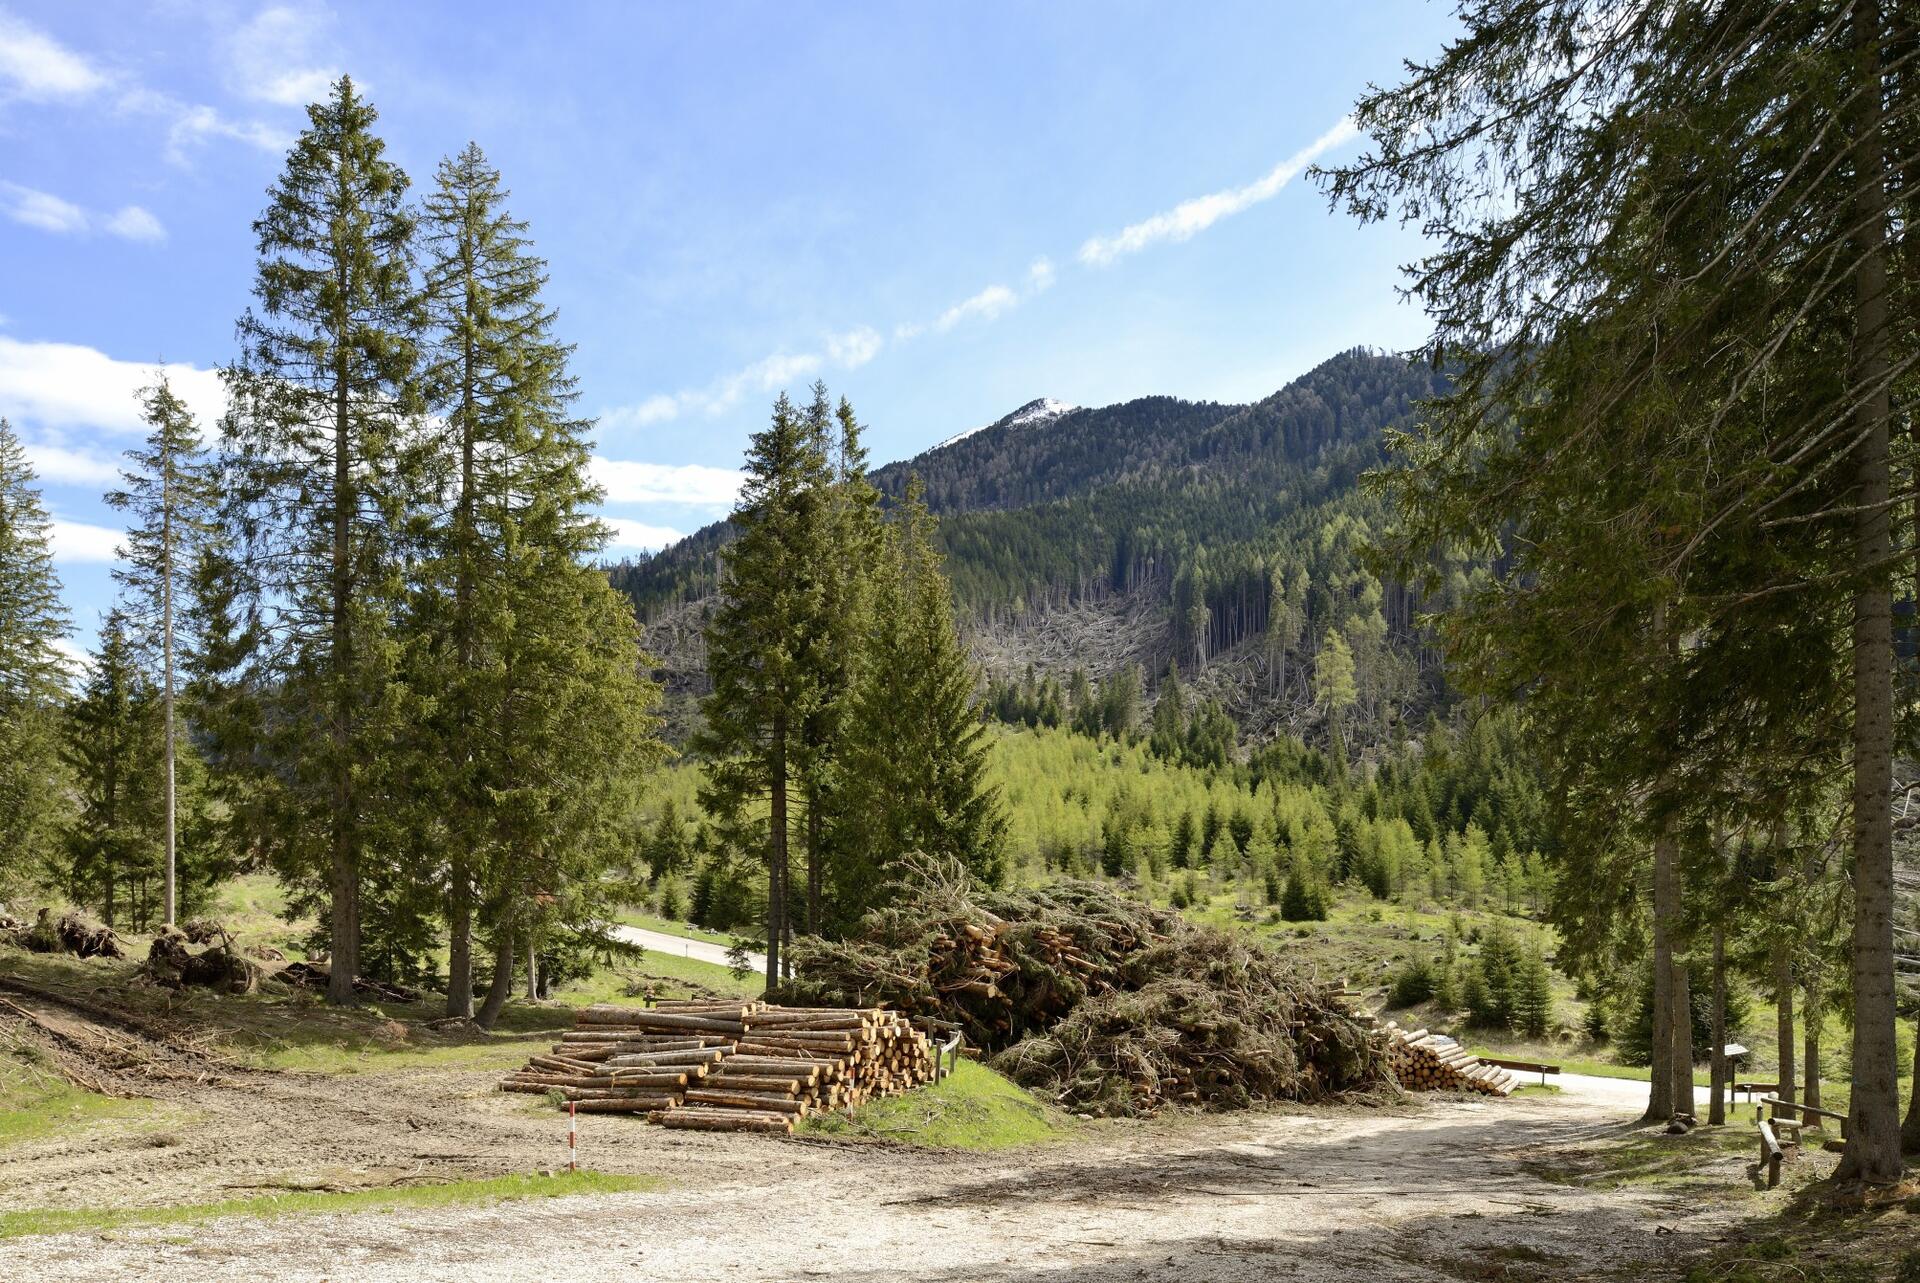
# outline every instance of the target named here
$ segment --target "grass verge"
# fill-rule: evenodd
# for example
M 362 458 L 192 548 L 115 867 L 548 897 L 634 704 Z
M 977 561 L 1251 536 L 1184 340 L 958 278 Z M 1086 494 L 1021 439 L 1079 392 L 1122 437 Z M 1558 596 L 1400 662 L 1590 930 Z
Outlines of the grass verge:
M 1063 1111 L 1045 1104 L 991 1069 L 963 1059 L 950 1076 L 938 1083 L 905 1094 L 872 1101 L 848 1115 L 827 1113 L 801 1122 L 801 1134 L 881 1139 L 931 1147 L 990 1151 L 1058 1141 L 1070 1135 L 1077 1125 Z
M 41 1209 L 0 1212 L 0 1240 L 25 1236 L 197 1223 L 218 1218 L 241 1216 L 261 1217 L 389 1211 L 563 1196 L 650 1190 L 662 1186 L 659 1177 L 580 1172 L 569 1175 L 516 1175 L 360 1191 L 298 1191 L 285 1194 L 158 1208 Z

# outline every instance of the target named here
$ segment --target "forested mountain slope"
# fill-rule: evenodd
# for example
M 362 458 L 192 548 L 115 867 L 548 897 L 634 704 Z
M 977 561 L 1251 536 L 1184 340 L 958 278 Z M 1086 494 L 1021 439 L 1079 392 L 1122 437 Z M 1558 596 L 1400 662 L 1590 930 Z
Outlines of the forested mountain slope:
M 1357 485 L 1362 472 L 1380 462 L 1385 431 L 1408 422 L 1420 401 L 1444 389 L 1443 376 L 1391 356 L 1355 349 L 1336 356 L 1258 403 L 1242 406 L 1149 397 L 1102 408 L 1009 417 L 874 473 L 875 484 L 893 498 L 918 474 L 935 513 L 963 623 L 991 676 L 1018 679 L 1030 665 L 1067 681 L 1077 665 L 1095 682 L 1138 667 L 1142 693 L 1176 661 L 1205 696 L 1218 696 L 1250 732 L 1314 725 L 1313 658 L 1336 629 L 1355 659 L 1354 724 L 1362 739 L 1381 738 L 1393 713 L 1438 691 L 1438 679 L 1414 632 L 1416 605 L 1402 586 L 1377 581 L 1358 555 L 1385 516 L 1379 502 Z M 696 686 L 699 604 L 714 591 L 717 552 L 729 534 L 718 522 L 657 556 L 611 568 L 615 584 L 629 593 L 654 630 L 650 639 L 672 687 Z

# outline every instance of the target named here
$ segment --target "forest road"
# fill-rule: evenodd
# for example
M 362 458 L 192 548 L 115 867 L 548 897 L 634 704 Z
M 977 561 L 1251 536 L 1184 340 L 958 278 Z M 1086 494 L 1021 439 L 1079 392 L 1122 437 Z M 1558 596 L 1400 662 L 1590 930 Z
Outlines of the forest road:
M 1565 1280 L 1628 1270 L 1654 1278 L 1728 1228 L 1751 1187 L 1740 1157 L 1700 1148 L 1705 1164 L 1681 1180 L 1621 1181 L 1611 1159 L 1633 1128 L 1619 1087 L 1594 1097 L 1575 1087 L 1560 1094 L 1499 1100 L 1447 1098 L 1388 1108 L 1292 1108 L 1146 1122 L 1095 1123 L 1068 1143 L 988 1154 L 744 1136 L 691 1136 L 616 1118 L 582 1120 L 583 1162 L 662 1176 L 661 1190 L 492 1205 L 266 1219 L 229 1218 L 200 1225 L 15 1239 L 4 1247 L 10 1276 L 36 1280 L 139 1278 L 355 1283 L 727 1280 L 742 1283 L 811 1279 L 1087 1283 L 1151 1280 L 1209 1283 L 1268 1280 L 1458 1283 L 1458 1279 Z
M 725 967 L 731 966 L 728 946 L 628 925 L 614 925 L 608 931 L 613 937 L 665 955 L 684 957 Z M 768 966 L 763 953 L 749 953 L 746 958 L 751 971 L 764 975 Z

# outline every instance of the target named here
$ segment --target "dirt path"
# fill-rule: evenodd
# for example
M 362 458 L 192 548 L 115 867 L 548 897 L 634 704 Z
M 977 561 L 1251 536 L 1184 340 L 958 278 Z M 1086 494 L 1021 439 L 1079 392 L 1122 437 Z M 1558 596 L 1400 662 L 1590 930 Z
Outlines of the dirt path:
M 40 1282 L 111 1277 L 367 1281 L 616 1279 L 629 1280 L 1010 1280 L 1119 1281 L 1566 1279 L 1668 1259 L 1727 1223 L 1726 1206 L 1697 1188 L 1629 1185 L 1612 1191 L 1541 1180 L 1536 1172 L 1617 1138 L 1623 1127 L 1620 1100 L 1569 1093 L 1552 1098 L 1438 1102 L 1406 1109 L 1273 1112 L 1170 1123 L 1101 1126 L 1084 1142 L 990 1157 L 742 1137 L 687 1137 L 621 1119 L 582 1120 L 587 1165 L 666 1177 L 663 1191 L 464 1208 L 270 1220 L 229 1219 L 195 1228 L 33 1238 L 6 1243 L 9 1271 Z M 457 1104 L 431 1109 L 422 1083 L 360 1079 L 295 1080 L 324 1131 L 357 1134 L 368 1148 L 354 1168 L 462 1165 L 495 1171 L 554 1161 L 558 1137 L 554 1117 L 487 1093 L 481 1080 Z M 272 1161 L 238 1153 L 215 1167 L 228 1179 L 258 1180 Z M 23 1202 L 18 1170 L 0 1162 L 0 1205 Z M 282 1158 L 320 1140 L 306 1134 L 273 1146 Z M 1738 1166 L 1710 1177 L 1719 1188 L 1739 1179 Z M 334 1138 L 332 1154 L 349 1158 L 356 1145 Z M 45 1156 L 29 1164 L 34 1179 L 50 1174 Z M 116 1197 L 103 1185 L 85 1190 L 87 1200 Z M 227 1115 L 219 1126 L 231 1138 L 239 1122 Z M 193 1146 L 203 1176 L 210 1156 Z M 122 1150 L 114 1168 L 140 1157 Z

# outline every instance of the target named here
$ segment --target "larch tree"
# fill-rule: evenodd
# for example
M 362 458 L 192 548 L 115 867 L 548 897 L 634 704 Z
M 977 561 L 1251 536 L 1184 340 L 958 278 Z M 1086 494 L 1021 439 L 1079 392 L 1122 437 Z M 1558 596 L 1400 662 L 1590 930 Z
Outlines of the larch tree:
M 1885 64 L 1901 37 L 1875 0 L 1828 6 L 1593 5 L 1561 0 L 1478 0 L 1461 8 L 1466 34 L 1395 87 L 1368 95 L 1354 115 L 1376 149 L 1332 174 L 1332 194 L 1365 220 L 1398 214 L 1420 224 L 1436 247 L 1412 269 L 1413 288 L 1436 322 L 1428 354 L 1456 373 L 1455 390 L 1407 441 L 1394 474 L 1406 553 L 1458 540 L 1490 549 L 1517 527 L 1515 573 L 1471 602 L 1454 650 L 1486 658 L 1519 632 L 1532 708 L 1554 704 L 1583 727 L 1591 816 L 1610 806 L 1651 826 L 1724 818 L 1733 801 L 1774 809 L 1822 765 L 1845 759 L 1852 774 L 1854 1092 L 1843 1178 L 1879 1183 L 1899 1179 L 1891 949 L 1890 397 L 1915 355 L 1893 352 L 1889 270 L 1897 228 L 1890 193 L 1910 190 L 1903 138 L 1914 102 Z M 1596 869 L 1564 881 L 1607 902 L 1642 879 Z M 1584 551 L 1568 540 L 1543 556 L 1541 540 L 1583 523 L 1599 540 Z M 1741 785 L 1771 772 L 1787 779 L 1762 793 Z M 1835 709 L 1850 714 L 1845 745 L 1834 743 Z M 1575 671 L 1540 661 L 1557 648 Z
M 830 464 L 803 415 L 783 393 L 774 406 L 769 425 L 752 436 L 746 458 L 746 475 L 731 520 L 740 533 L 722 552 L 724 572 L 720 602 L 707 625 L 708 669 L 713 688 L 701 705 L 705 724 L 689 743 L 709 764 L 699 799 L 726 839 L 737 849 L 763 849 L 768 872 L 767 952 L 770 983 L 784 976 L 784 945 L 790 934 L 790 873 L 791 799 L 797 772 L 805 759 L 805 729 L 817 703 L 817 670 L 810 653 L 821 637 L 825 570 L 820 557 L 823 504 L 830 485 Z
M 124 609 L 141 647 L 157 663 L 160 689 L 163 756 L 163 843 L 162 926 L 174 926 L 177 907 L 178 789 L 180 735 L 177 702 L 181 641 L 192 570 L 213 520 L 214 488 L 199 429 L 190 411 L 164 379 L 141 393 L 143 417 L 151 430 L 143 446 L 127 453 L 133 467 L 123 471 L 123 488 L 106 495 L 107 504 L 128 515 L 131 523 L 114 576 L 124 589 Z
M 500 176 L 475 144 L 441 163 L 420 222 L 431 342 L 425 381 L 442 415 L 432 462 L 447 509 L 430 515 L 429 554 L 412 598 L 413 670 L 435 706 L 423 747 L 438 767 L 422 766 L 446 849 L 446 910 L 449 928 L 448 1014 L 473 1016 L 472 949 L 476 910 L 494 945 L 493 986 L 482 1009 L 490 1025 L 510 986 L 517 944 L 534 947 L 543 919 L 589 922 L 601 907 L 594 895 L 608 862 L 625 852 L 636 778 L 660 758 L 651 710 L 657 693 L 643 674 L 638 630 L 630 606 L 589 563 L 608 535 L 590 510 L 602 495 L 589 479 L 589 423 L 574 416 L 575 384 L 565 365 L 571 349 L 554 338 L 554 313 L 543 303 L 546 263 L 532 253 L 526 224 L 511 217 Z
M 1327 719 L 1329 746 L 1337 767 L 1343 769 L 1346 753 L 1344 730 L 1345 715 L 1358 699 L 1353 653 L 1340 630 L 1332 627 L 1328 632 L 1316 657 L 1314 677 L 1316 699 Z
M 60 646 L 68 632 L 68 620 L 52 555 L 51 524 L 22 445 L 7 420 L 0 417 L 0 885 L 46 868 L 56 856 L 65 801 L 59 730 L 60 708 L 65 699 L 68 670 Z
M 373 130 L 378 114 L 343 76 L 326 102 L 314 105 L 254 228 L 259 253 L 254 292 L 259 307 L 238 322 L 241 353 L 225 374 L 232 404 L 224 441 L 237 491 L 227 505 L 235 568 L 245 573 L 259 629 L 255 687 L 272 706 L 261 721 L 280 796 L 279 822 L 257 836 L 285 875 L 326 907 L 330 941 L 329 1000 L 350 1003 L 361 964 L 363 879 L 373 877 L 387 906 L 402 901 L 407 874 L 391 856 L 407 835 L 385 830 L 399 817 L 383 796 L 394 749 L 414 714 L 396 677 L 400 660 L 393 622 L 403 598 L 403 547 L 420 486 L 417 363 L 422 310 L 413 277 L 414 218 L 405 201 L 408 181 Z

